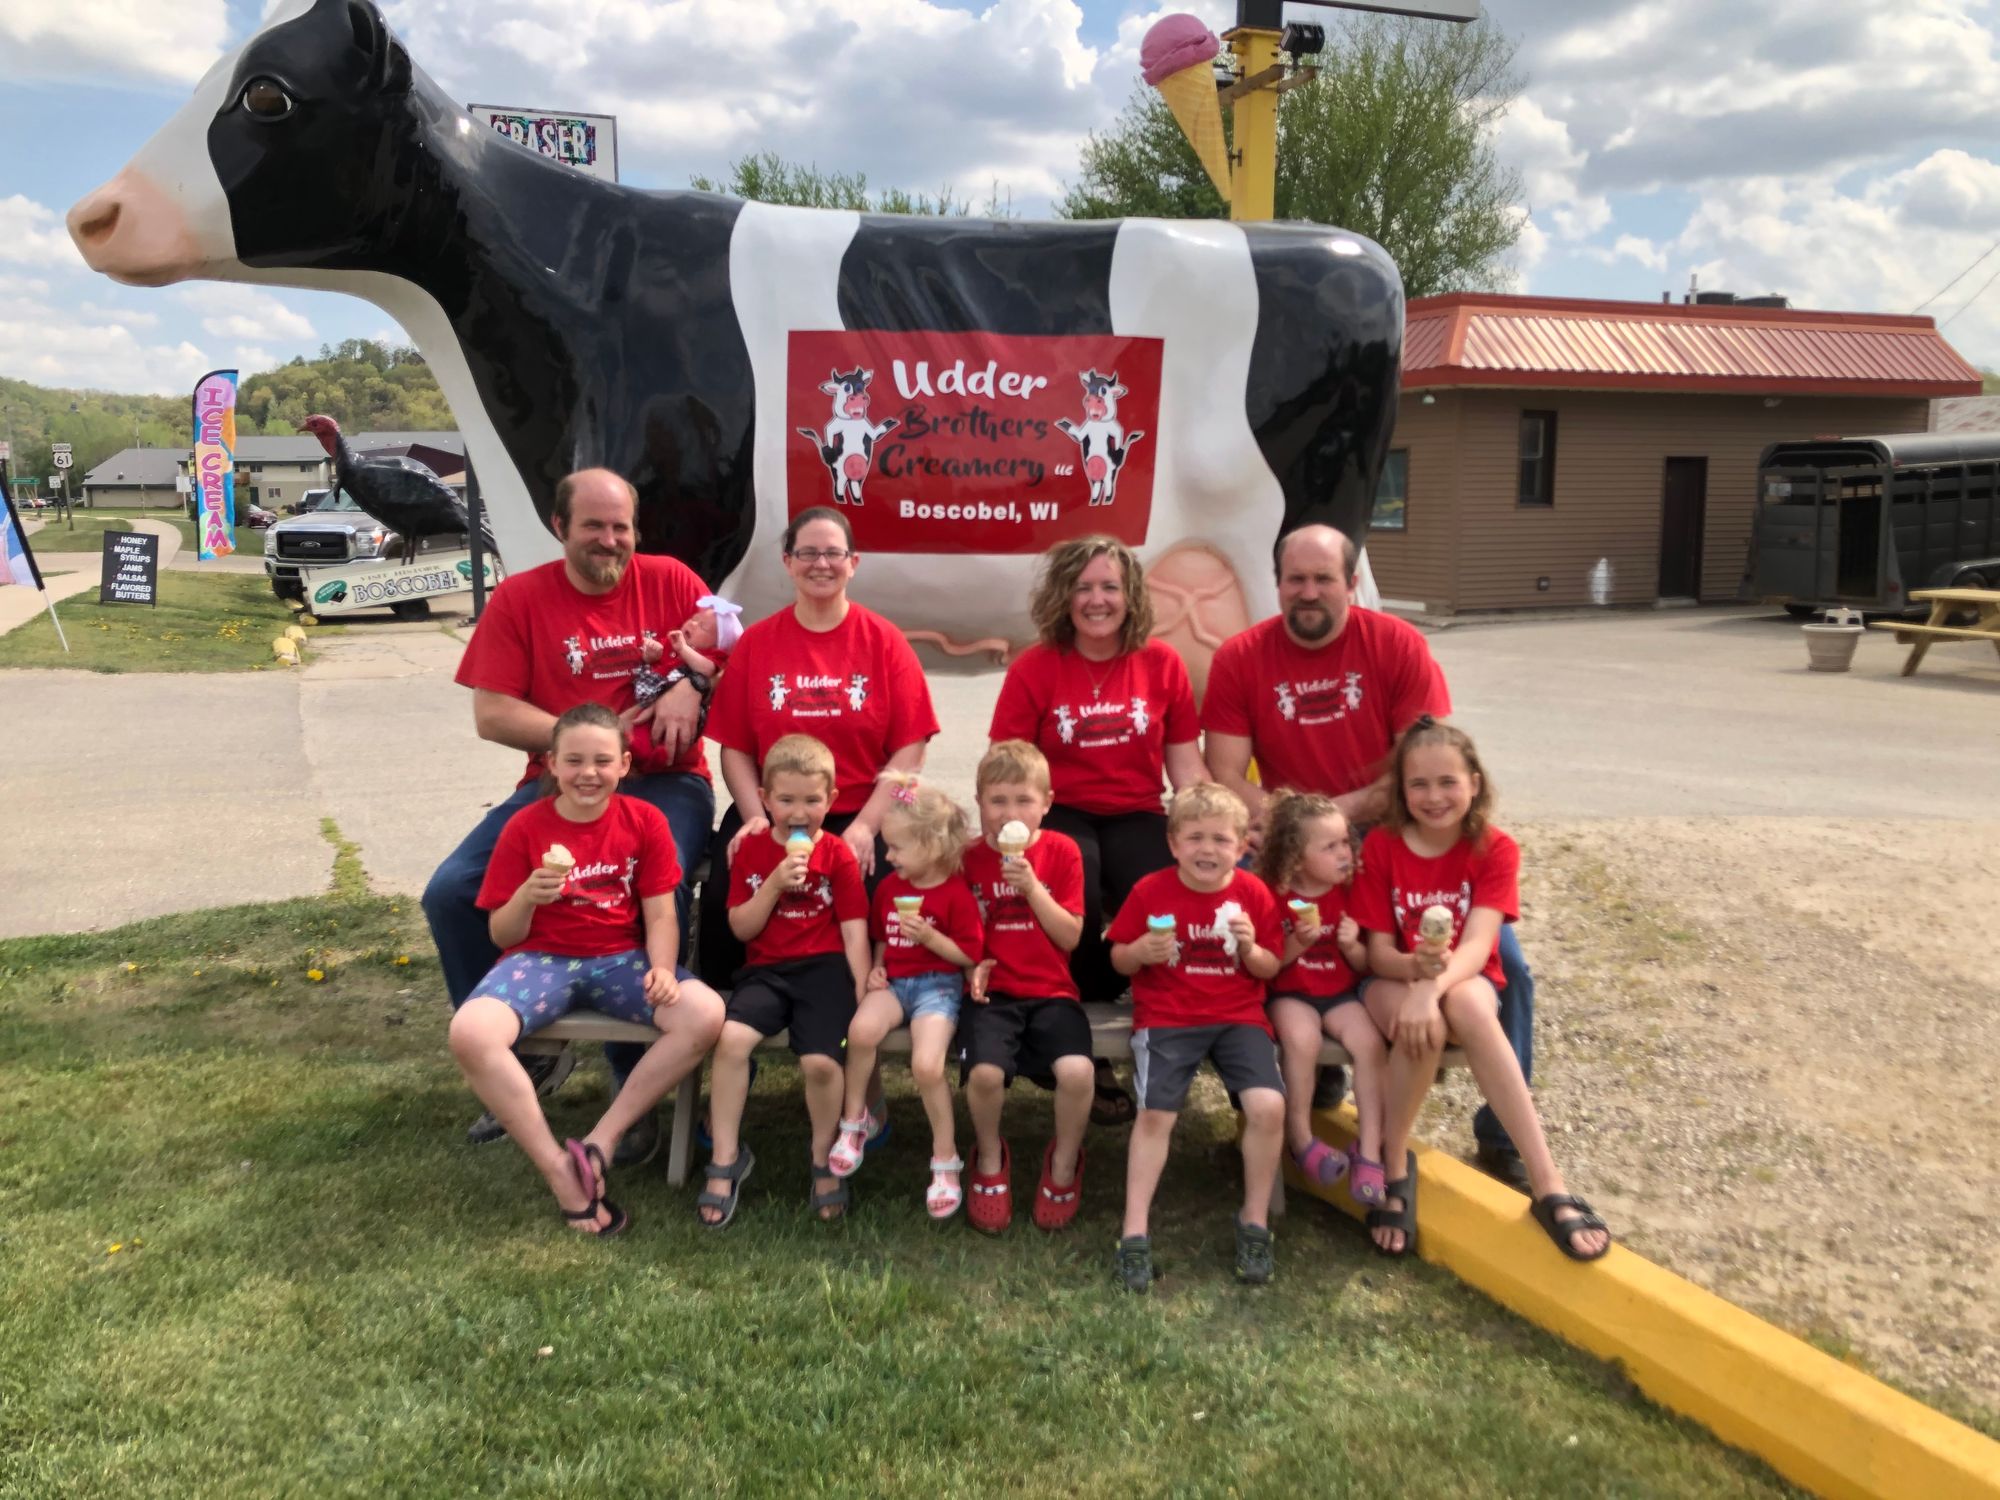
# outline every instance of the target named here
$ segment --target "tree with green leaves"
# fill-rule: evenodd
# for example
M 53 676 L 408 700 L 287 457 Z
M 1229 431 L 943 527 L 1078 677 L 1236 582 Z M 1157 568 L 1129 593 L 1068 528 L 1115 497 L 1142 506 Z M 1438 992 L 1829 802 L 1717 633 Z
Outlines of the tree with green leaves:
M 1506 278 L 1506 257 L 1520 236 L 1520 178 L 1499 164 L 1491 131 L 1524 85 L 1514 68 L 1516 44 L 1488 21 L 1462 26 L 1408 18 L 1367 17 L 1330 27 L 1317 78 L 1280 96 L 1275 216 L 1336 225 L 1375 239 L 1395 258 L 1410 296 L 1496 285 Z M 1062 216 L 1076 219 L 1117 217 L 1226 218 L 1229 212 L 1160 95 L 1141 84 L 1110 132 L 1092 136 L 1082 152 L 1080 177 L 1056 208 Z
M 894 187 L 870 194 L 865 173 L 824 172 L 814 164 L 793 163 L 769 152 L 742 158 L 732 164 L 729 174 L 720 180 L 697 175 L 690 181 L 693 189 L 786 206 L 839 209 L 857 212 L 964 218 L 973 212 L 973 204 L 947 185 L 933 198 Z M 1003 201 L 997 185 L 980 212 L 989 217 L 1011 217 L 1011 205 Z

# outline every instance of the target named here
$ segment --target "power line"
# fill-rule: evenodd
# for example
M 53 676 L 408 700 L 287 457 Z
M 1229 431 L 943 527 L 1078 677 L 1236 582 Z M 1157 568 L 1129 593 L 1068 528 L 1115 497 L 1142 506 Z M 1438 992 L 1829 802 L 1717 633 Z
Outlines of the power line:
M 1997 250 L 2000 250 L 2000 239 L 1996 239 L 1994 243 L 1990 246 L 1940 289 L 1910 311 L 1913 315 L 1937 300 L 1962 280 Z
M 1963 313 L 2000 279 L 2000 270 L 1999 269 L 1953 314 L 1938 325 L 1940 332 Z

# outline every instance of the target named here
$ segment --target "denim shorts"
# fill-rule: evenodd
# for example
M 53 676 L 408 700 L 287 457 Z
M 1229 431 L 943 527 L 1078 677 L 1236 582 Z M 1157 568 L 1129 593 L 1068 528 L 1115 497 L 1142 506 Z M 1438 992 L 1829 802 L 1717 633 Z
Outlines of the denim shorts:
M 926 1015 L 941 1015 L 956 1023 L 964 993 L 964 976 L 959 970 L 946 971 L 932 971 L 890 979 L 890 987 L 901 1005 L 905 1024 Z
M 652 1004 L 644 997 L 644 978 L 651 964 L 644 950 L 634 949 L 614 954 L 579 958 L 526 950 L 508 953 L 475 985 L 469 998 L 494 998 L 509 1006 L 521 1021 L 521 1037 L 531 1035 L 573 1011 L 583 1008 L 647 1027 L 655 1024 Z M 677 977 L 684 982 L 696 977 L 677 965 Z

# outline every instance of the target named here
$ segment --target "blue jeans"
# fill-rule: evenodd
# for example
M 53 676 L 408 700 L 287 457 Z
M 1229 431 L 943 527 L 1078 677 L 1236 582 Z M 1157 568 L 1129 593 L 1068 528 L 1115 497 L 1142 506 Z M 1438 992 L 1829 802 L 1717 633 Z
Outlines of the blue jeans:
M 1500 992 L 1499 1022 L 1517 1057 L 1525 1080 L 1532 1084 L 1534 980 L 1524 961 L 1514 923 L 1503 923 L 1497 947 L 1507 985 Z M 1476 1142 L 1485 1147 L 1512 1150 L 1514 1146 L 1489 1105 L 1482 1104 L 1472 1120 Z
M 500 831 L 513 815 L 543 794 L 532 780 L 495 805 L 437 869 L 420 899 L 437 948 L 450 1002 L 455 1011 L 500 958 L 499 950 L 491 941 L 488 913 L 477 908 L 477 896 Z M 714 792 L 706 779 L 688 772 L 664 772 L 627 778 L 618 790 L 650 803 L 667 817 L 684 875 L 676 896 L 676 909 L 684 942 L 687 936 L 693 869 L 707 847 L 714 811 Z M 619 1087 L 646 1051 L 640 1043 L 607 1043 L 604 1054 Z

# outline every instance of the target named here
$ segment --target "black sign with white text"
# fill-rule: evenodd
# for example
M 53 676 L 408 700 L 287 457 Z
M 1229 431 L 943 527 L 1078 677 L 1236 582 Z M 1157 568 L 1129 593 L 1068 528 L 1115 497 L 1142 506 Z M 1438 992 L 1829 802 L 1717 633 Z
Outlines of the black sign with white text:
M 156 534 L 110 531 L 104 534 L 100 594 L 100 603 L 138 603 L 156 605 L 159 552 L 159 538 Z

